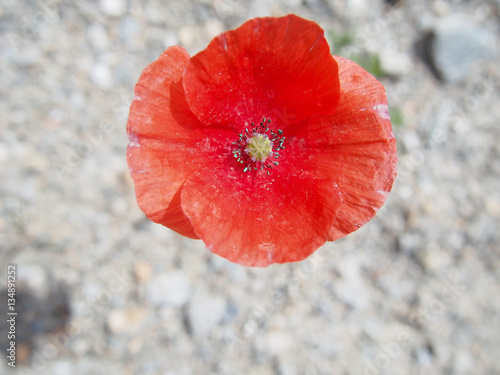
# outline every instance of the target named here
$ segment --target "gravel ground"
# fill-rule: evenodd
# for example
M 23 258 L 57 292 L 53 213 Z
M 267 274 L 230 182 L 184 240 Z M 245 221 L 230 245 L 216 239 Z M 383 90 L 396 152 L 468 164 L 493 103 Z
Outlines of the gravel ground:
M 0 138 L 0 266 L 6 288 L 7 263 L 17 264 L 17 369 L 9 369 L 6 357 L 1 361 L 0 374 L 138 374 L 173 375 L 208 374 L 292 375 L 351 374 L 500 374 L 500 325 L 500 247 L 500 164 L 499 89 L 500 1 L 255 0 L 238 3 L 234 0 L 166 1 L 88 0 L 75 2 L 64 0 L 0 0 L 0 107 L 2 115 Z M 399 174 L 387 203 L 372 222 L 346 238 L 324 246 L 305 262 L 258 269 L 243 268 L 211 254 L 200 241 L 189 240 L 147 220 L 138 208 L 125 159 L 125 124 L 134 86 L 142 69 L 172 44 L 182 44 L 192 55 L 205 47 L 212 37 L 255 16 L 281 16 L 290 12 L 318 22 L 327 32 L 334 53 L 358 59 L 380 78 L 387 90 L 400 159 Z M 6 319 L 2 318 L 0 346 L 7 350 Z

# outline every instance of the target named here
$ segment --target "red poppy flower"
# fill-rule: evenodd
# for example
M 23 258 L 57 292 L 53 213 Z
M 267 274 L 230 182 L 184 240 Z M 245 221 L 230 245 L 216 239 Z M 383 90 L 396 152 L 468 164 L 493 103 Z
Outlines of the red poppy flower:
M 331 55 L 323 30 L 316 24 L 293 15 L 280 18 L 255 18 L 215 38 L 206 49 L 192 57 L 180 46 L 170 47 L 154 62 L 144 70 L 137 84 L 127 126 L 130 142 L 127 152 L 128 163 L 135 185 L 138 203 L 148 218 L 190 238 L 202 239 L 211 251 L 233 262 L 249 266 L 261 266 L 302 260 L 327 241 L 333 241 L 359 228 L 371 219 L 384 202 L 395 178 L 397 161 L 395 140 L 392 132 L 384 88 L 376 79 L 352 61 Z

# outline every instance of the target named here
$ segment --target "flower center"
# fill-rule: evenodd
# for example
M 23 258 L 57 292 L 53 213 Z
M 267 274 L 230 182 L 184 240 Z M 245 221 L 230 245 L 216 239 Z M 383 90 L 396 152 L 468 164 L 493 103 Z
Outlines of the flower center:
M 283 145 L 285 139 L 282 135 L 284 131 L 271 129 L 271 120 L 265 118 L 257 125 L 251 123 L 252 128 L 246 128 L 244 133 L 239 135 L 239 140 L 233 143 L 236 147 L 232 152 L 237 162 L 244 166 L 243 173 L 252 170 L 257 170 L 271 169 L 273 165 L 280 165 L 277 160 L 280 156 L 279 151 L 285 148 Z M 265 171 L 270 174 L 268 170 Z
M 265 160 L 273 154 L 272 150 L 273 146 L 273 142 L 269 138 L 267 134 L 254 133 L 252 137 L 247 140 L 247 145 L 245 151 L 251 158 L 254 161 L 264 162 Z

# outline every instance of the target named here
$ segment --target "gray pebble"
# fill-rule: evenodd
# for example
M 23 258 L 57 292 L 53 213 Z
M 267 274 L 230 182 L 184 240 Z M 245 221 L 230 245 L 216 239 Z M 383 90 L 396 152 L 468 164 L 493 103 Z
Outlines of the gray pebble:
M 434 30 L 435 35 L 432 47 L 432 57 L 436 68 L 442 76 L 443 79 L 450 82 L 457 82 L 463 80 L 476 63 L 484 59 L 491 58 L 495 50 L 495 39 L 493 33 L 484 27 L 474 23 L 465 16 L 459 15 L 453 15 L 439 20 Z

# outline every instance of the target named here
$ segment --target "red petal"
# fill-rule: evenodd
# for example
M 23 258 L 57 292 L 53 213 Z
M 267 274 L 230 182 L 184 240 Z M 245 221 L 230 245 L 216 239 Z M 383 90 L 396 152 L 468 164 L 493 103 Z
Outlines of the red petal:
M 264 117 L 269 117 L 279 121 L 276 125 L 283 129 L 291 121 L 296 122 L 313 115 L 332 113 L 338 100 L 339 92 L 338 68 L 337 64 L 330 54 L 330 50 L 322 29 L 316 24 L 293 15 L 280 18 L 258 18 L 250 20 L 237 29 L 222 34 L 211 42 L 207 48 L 193 57 L 187 67 L 184 76 L 184 86 L 187 100 L 191 109 L 201 122 L 206 125 L 220 124 L 233 126 L 241 133 L 248 122 L 258 122 Z
M 305 168 L 319 178 L 330 178 L 337 182 L 342 195 L 342 204 L 330 232 L 330 240 L 335 240 L 359 228 L 372 218 L 385 201 L 395 179 L 397 164 L 396 145 L 389 117 L 385 90 L 381 83 L 362 68 L 352 61 L 336 56 L 339 67 L 341 97 L 335 115 L 312 120 L 305 126 L 297 126 L 287 129 L 287 135 L 291 135 L 288 148 L 287 162 Z
M 127 127 L 130 143 L 127 149 L 127 158 L 131 174 L 134 181 L 138 203 L 143 212 L 153 221 L 164 225 L 188 237 L 197 238 L 192 225 L 180 208 L 180 188 L 188 176 L 211 161 L 211 151 L 218 145 L 217 141 L 221 136 L 223 140 L 228 137 L 218 131 L 210 132 L 211 144 L 206 143 L 207 133 L 196 118 L 190 111 L 186 103 L 181 82 L 182 74 L 190 57 L 184 49 L 176 46 L 168 49 L 153 63 L 144 70 L 135 88 L 135 97 L 131 107 Z
M 286 171 L 276 172 L 269 176 L 262 171 L 243 173 L 230 167 L 221 167 L 216 169 L 205 168 L 192 175 L 186 182 L 182 191 L 182 207 L 196 229 L 196 233 L 200 236 L 211 251 L 229 260 L 243 265 L 264 267 L 274 263 L 292 262 L 304 259 L 325 242 L 341 202 L 337 187 L 332 180 L 318 180 L 306 175 L 301 178 L 287 174 Z

